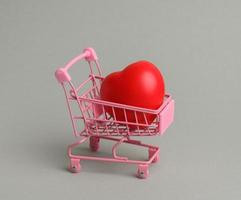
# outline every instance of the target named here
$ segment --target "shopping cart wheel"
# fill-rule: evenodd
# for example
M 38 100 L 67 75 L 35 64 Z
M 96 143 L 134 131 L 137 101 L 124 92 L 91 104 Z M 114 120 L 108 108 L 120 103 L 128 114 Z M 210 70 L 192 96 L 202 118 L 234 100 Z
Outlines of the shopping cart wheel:
M 89 144 L 89 148 L 90 146 L 91 151 L 95 152 L 98 151 L 99 147 L 99 143 L 100 139 L 98 136 L 91 136 L 90 139 Z
M 149 159 L 151 159 L 154 154 L 155 154 L 157 150 L 152 148 L 149 148 L 149 152 L 148 150 L 149 155 Z M 155 163 L 159 161 L 160 159 L 159 154 L 157 154 L 152 161 L 152 163 Z
M 79 173 L 81 169 L 80 160 L 78 159 L 72 159 L 71 158 L 70 163 L 68 167 L 68 170 L 73 173 Z
M 143 179 L 147 178 L 149 174 L 149 166 L 145 164 L 140 164 L 138 167 L 137 173 L 137 177 Z

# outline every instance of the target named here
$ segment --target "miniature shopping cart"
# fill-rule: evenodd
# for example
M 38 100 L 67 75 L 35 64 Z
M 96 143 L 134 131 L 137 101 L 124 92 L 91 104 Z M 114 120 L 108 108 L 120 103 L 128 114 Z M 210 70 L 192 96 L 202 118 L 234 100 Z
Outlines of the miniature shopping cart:
M 146 178 L 149 173 L 149 165 L 158 161 L 159 159 L 159 147 L 142 143 L 138 140 L 134 140 L 132 136 L 147 136 L 162 135 L 173 121 L 174 115 L 174 101 L 170 95 L 166 94 L 163 103 L 159 108 L 155 110 L 106 101 L 100 99 L 100 90 L 101 84 L 104 78 L 95 52 L 92 48 L 86 48 L 83 53 L 71 60 L 65 67 L 57 69 L 55 73 L 56 78 L 63 88 L 66 97 L 67 105 L 71 120 L 74 134 L 78 139 L 76 142 L 68 146 L 68 151 L 67 151 L 70 162 L 68 168 L 71 172 L 76 173 L 80 172 L 81 168 L 80 161 L 85 160 L 94 160 L 112 162 L 135 164 L 137 165 L 137 176 L 141 178 Z M 86 141 L 89 141 L 89 146 L 92 151 L 98 151 L 100 140 L 103 139 L 110 140 L 115 142 L 112 148 L 112 157 L 103 157 L 80 155 L 72 154 L 72 149 Z M 117 155 L 117 147 L 124 143 L 126 143 L 147 148 L 149 155 L 147 160 L 132 160 L 127 157 Z M 90 68 L 90 76 L 76 87 L 71 80 L 71 77 L 68 71 L 74 64 L 83 59 L 86 60 Z M 123 121 L 117 120 L 115 113 L 117 109 L 122 111 L 125 117 Z M 126 113 L 132 112 L 135 117 L 135 121 L 128 122 Z M 155 115 L 155 120 L 150 124 L 148 123 L 146 115 Z M 138 118 L 137 116 L 142 115 L 146 122 L 138 122 Z M 73 104 L 77 105 L 79 114 L 75 114 L 76 110 L 73 110 Z M 113 115 L 108 114 L 107 110 L 112 109 Z M 82 121 L 84 125 L 84 128 L 78 128 Z M 97 71 L 95 74 L 93 70 Z

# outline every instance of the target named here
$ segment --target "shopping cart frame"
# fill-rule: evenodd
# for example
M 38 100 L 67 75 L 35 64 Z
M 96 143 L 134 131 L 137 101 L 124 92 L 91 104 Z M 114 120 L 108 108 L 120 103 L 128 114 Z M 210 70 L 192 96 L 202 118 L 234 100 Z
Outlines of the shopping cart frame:
M 61 85 L 64 91 L 66 99 L 68 111 L 70 116 L 74 134 L 77 138 L 76 142 L 68 146 L 67 154 L 70 160 L 68 168 L 70 172 L 77 173 L 81 170 L 80 160 L 94 160 L 110 162 L 135 164 L 138 165 L 137 176 L 140 178 L 147 178 L 150 164 L 159 161 L 160 148 L 156 146 L 145 144 L 138 140 L 131 139 L 132 136 L 153 136 L 158 134 L 162 135 L 174 120 L 174 101 L 170 95 L 166 93 L 163 104 L 159 108 L 155 110 L 143 108 L 122 104 L 101 100 L 99 92 L 101 84 L 104 78 L 101 69 L 97 56 L 93 48 L 86 48 L 81 54 L 74 58 L 65 65 L 65 67 L 58 68 L 55 73 L 55 77 Z M 74 148 L 88 140 L 91 151 L 98 151 L 99 147 L 99 142 L 103 139 L 109 140 L 115 142 L 112 148 L 112 157 L 103 157 L 80 155 L 76 155 L 72 153 Z M 117 149 L 122 143 L 126 143 L 143 147 L 148 148 L 148 160 L 133 160 L 123 156 L 117 155 Z M 76 87 L 73 83 L 69 71 L 72 66 L 82 60 L 86 60 L 90 69 L 90 76 Z M 118 121 L 115 115 L 116 109 L 122 109 L 125 117 L 124 121 Z M 77 102 L 81 115 L 74 115 L 71 104 Z M 153 123 L 149 124 L 146 119 L 146 115 L 155 115 L 155 119 Z M 127 116 L 127 111 L 135 116 L 135 121 L 133 122 L 128 121 Z M 80 121 L 84 121 L 85 128 L 79 131 L 78 132 L 77 125 Z M 139 123 L 137 115 L 142 114 L 145 121 L 145 123 Z M 82 91 L 80 90 L 87 84 L 91 84 L 89 89 Z M 112 116 L 107 113 L 107 108 L 112 108 Z M 94 73 L 94 64 L 97 70 L 97 74 Z

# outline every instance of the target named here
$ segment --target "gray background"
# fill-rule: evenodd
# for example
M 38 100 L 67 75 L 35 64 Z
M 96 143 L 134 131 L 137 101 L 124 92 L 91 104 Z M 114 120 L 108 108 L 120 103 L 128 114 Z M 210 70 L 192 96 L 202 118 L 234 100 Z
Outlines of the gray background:
M 75 199 L 158 199 L 233 199 L 237 200 L 241 198 L 241 149 L 240 145 L 241 133 L 240 122 L 241 104 L 241 5 L 240 1 L 212 0 L 125 1 L 22 1 L 0 0 L 0 90 L 1 94 L 0 119 L 0 199 Z M 175 122 L 164 137 L 139 138 L 147 142 L 159 145 L 161 149 L 161 162 L 151 167 L 148 180 L 139 180 L 134 177 L 136 167 L 120 164 L 108 164 L 90 161 L 82 162 L 83 170 L 80 174 L 74 175 L 65 171 L 68 160 L 66 156 L 66 145 L 74 141 L 64 99 L 63 92 L 54 77 L 54 72 L 57 67 L 61 66 L 89 45 L 96 49 L 105 74 L 118 70 L 132 62 L 141 59 L 147 59 L 158 65 L 165 77 L 167 88 L 176 100 L 176 109 Z M 123 146 L 120 151 L 137 158 L 142 158 L 146 155 L 144 151 Z M 82 64 L 75 67 L 82 70 L 77 79 L 84 80 L 89 72 L 87 66 Z M 102 142 L 101 152 L 110 152 L 110 143 Z M 78 150 L 88 154 L 87 145 Z

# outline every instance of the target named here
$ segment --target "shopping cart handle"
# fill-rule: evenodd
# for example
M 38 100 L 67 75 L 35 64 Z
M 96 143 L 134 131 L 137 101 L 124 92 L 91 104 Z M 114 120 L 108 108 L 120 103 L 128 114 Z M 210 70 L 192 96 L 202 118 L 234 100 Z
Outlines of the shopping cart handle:
M 60 83 L 67 82 L 71 81 L 71 77 L 68 72 L 68 71 L 74 64 L 83 59 L 84 59 L 89 62 L 92 61 L 97 61 L 98 59 L 95 50 L 92 48 L 87 48 L 85 49 L 84 49 L 83 53 L 82 53 L 74 58 L 65 65 L 66 66 L 62 68 L 58 68 L 55 72 L 55 76 L 56 78 Z
M 84 49 L 83 53 L 77 56 L 67 63 L 65 67 L 63 68 L 67 70 L 71 67 L 76 63 L 84 58 L 88 61 L 96 61 L 98 59 L 95 51 L 93 48 L 87 48 L 85 49 Z

